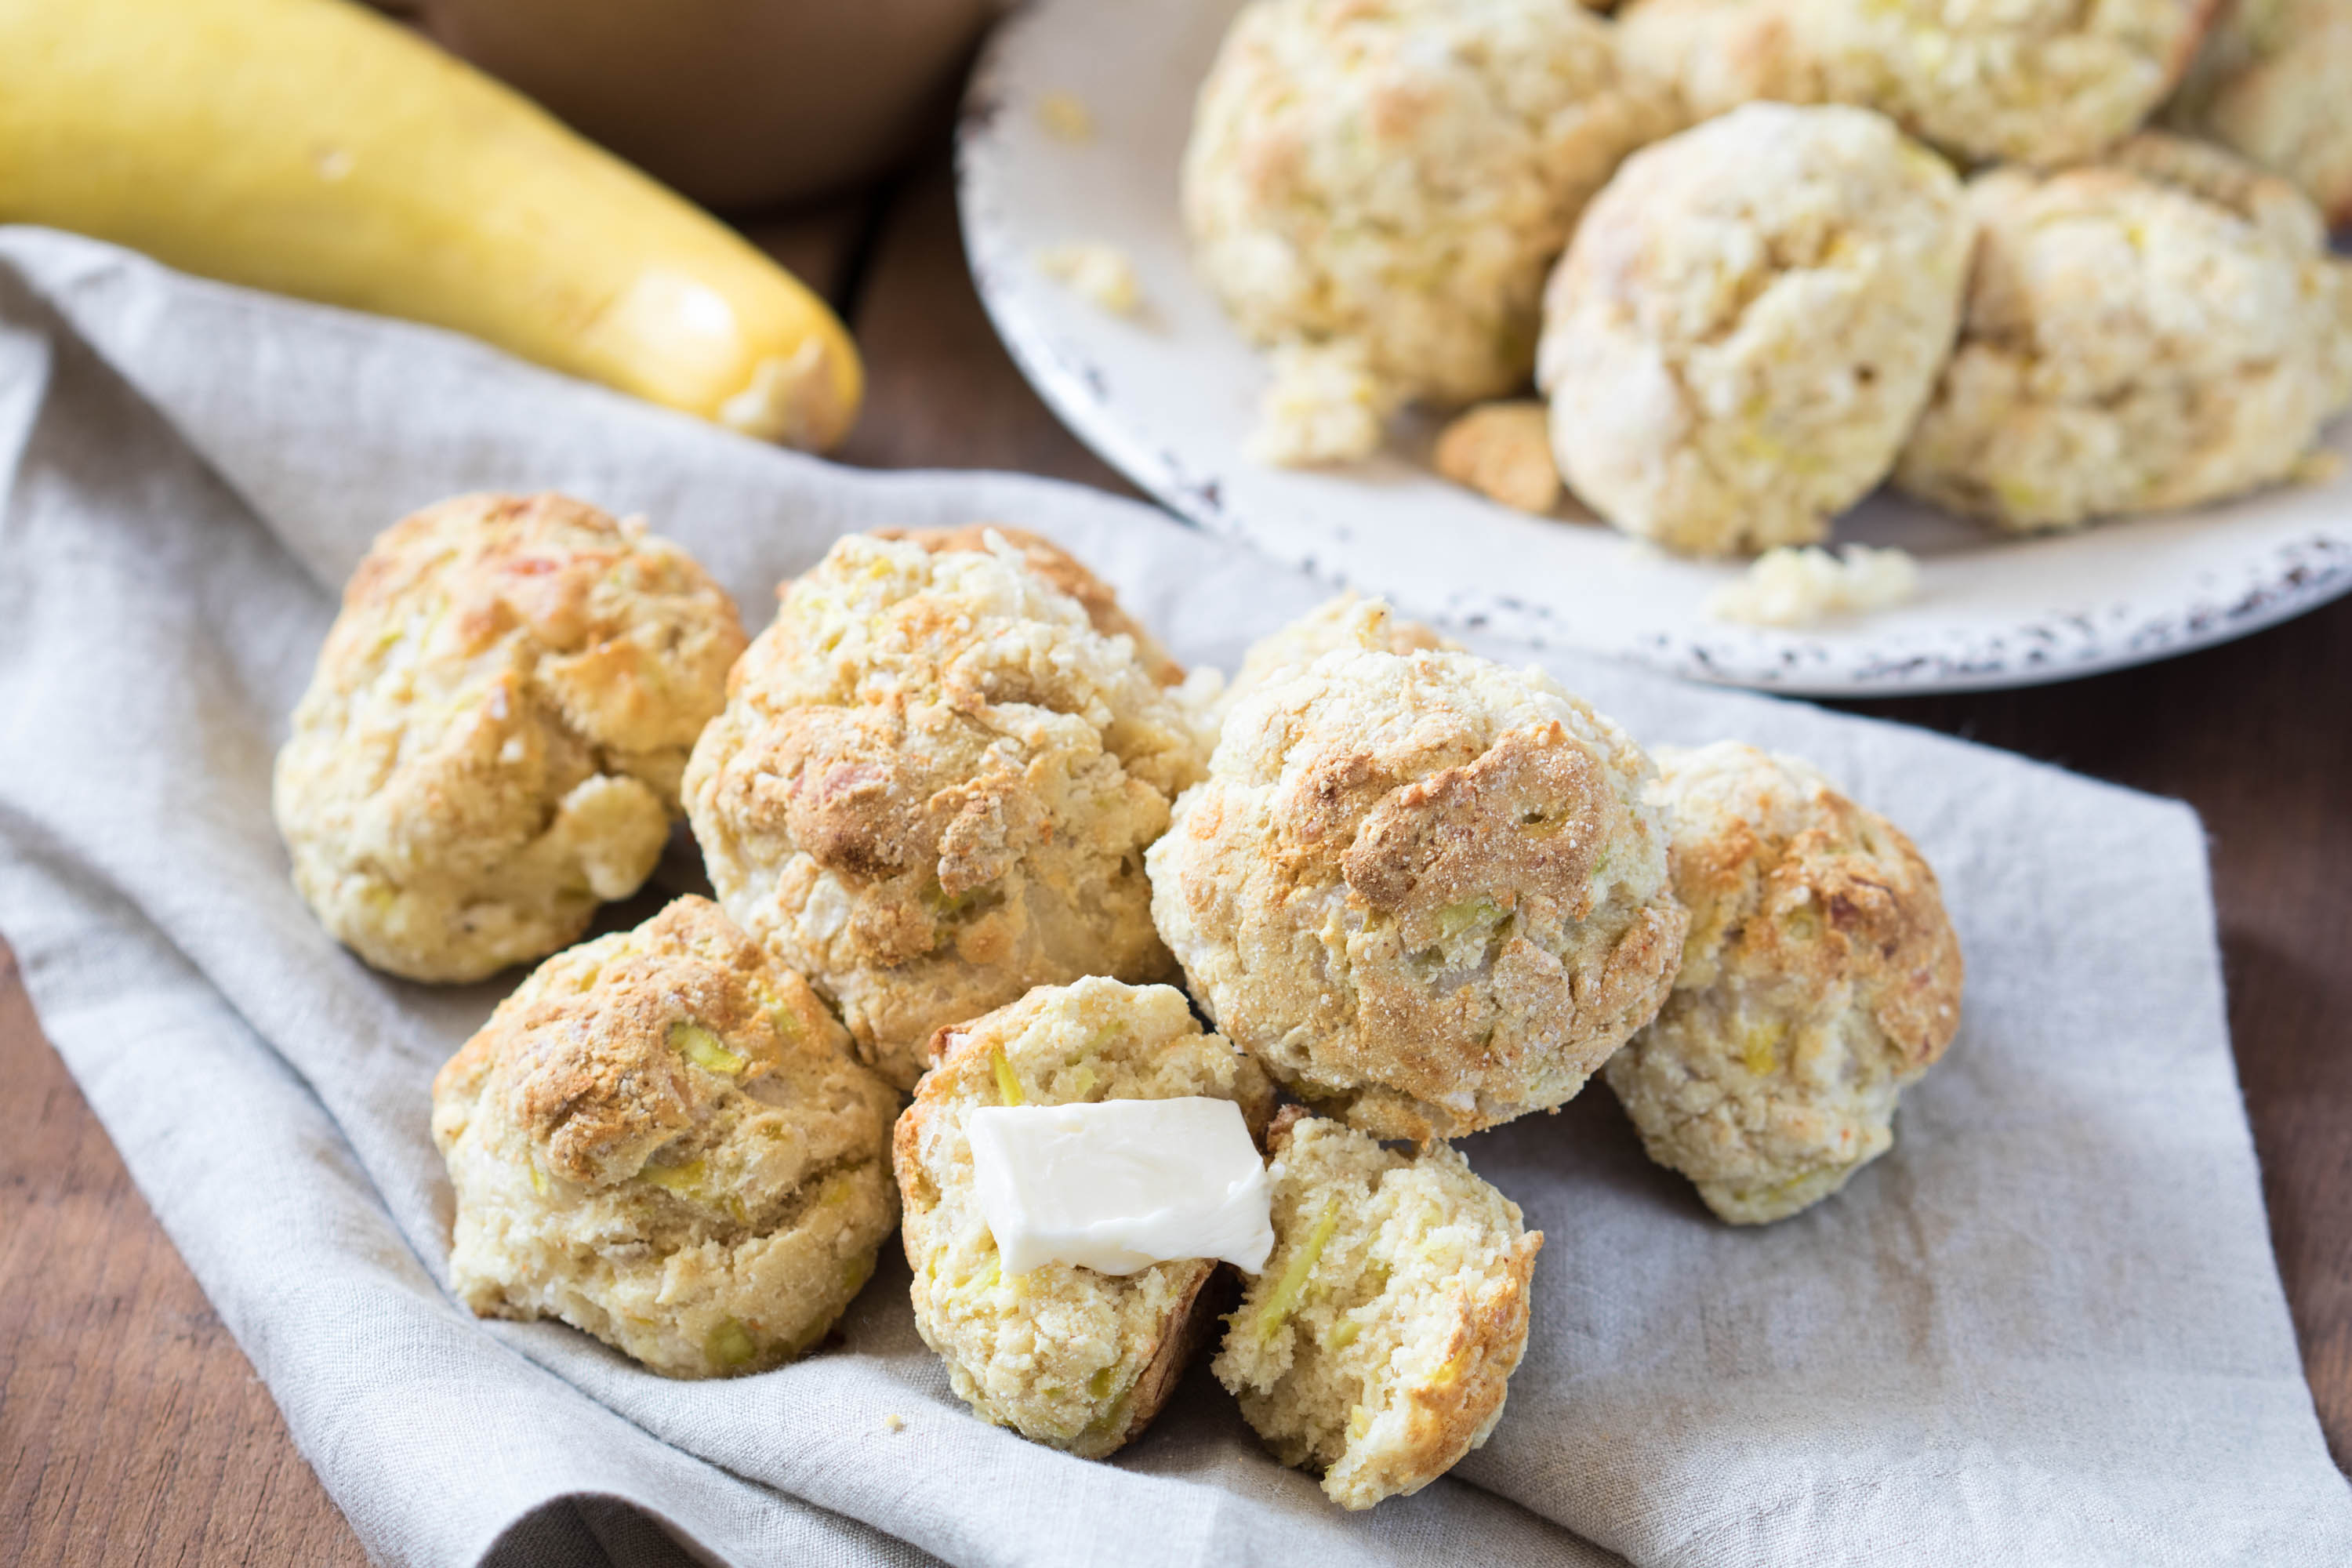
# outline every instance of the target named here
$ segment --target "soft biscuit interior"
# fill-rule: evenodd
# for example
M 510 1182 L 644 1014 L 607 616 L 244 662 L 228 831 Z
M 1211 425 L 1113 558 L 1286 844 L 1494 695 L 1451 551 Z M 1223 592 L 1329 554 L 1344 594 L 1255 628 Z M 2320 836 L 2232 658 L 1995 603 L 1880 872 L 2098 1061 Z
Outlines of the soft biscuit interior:
M 895 1148 L 917 1324 L 926 1342 L 945 1360 L 955 1391 L 982 1415 L 1042 1443 L 1095 1458 L 1118 1448 L 1158 1412 L 1194 1342 L 1194 1309 L 1217 1267 L 1212 1260 L 1171 1260 L 1123 1277 L 1056 1262 L 1008 1277 L 980 1206 L 963 1117 L 973 1107 L 1206 1096 L 1235 1100 L 1255 1136 L 1272 1113 L 1273 1089 L 1262 1070 L 1219 1035 L 1202 1033 L 1181 993 L 1165 986 L 1133 987 L 1099 976 L 1065 987 L 1039 987 L 1019 1002 L 935 1037 L 931 1067 L 898 1128 Z
M 1502 1413 L 1508 1378 L 1526 1349 L 1530 1275 L 1543 1236 L 1525 1230 L 1519 1210 L 1442 1142 L 1409 1156 L 1329 1120 L 1307 1117 L 1288 1109 L 1271 1133 L 1275 1251 L 1234 1312 L 1214 1369 L 1253 1426 L 1286 1463 L 1322 1469 L 1324 1491 L 1349 1510 L 1418 1489 L 1486 1440 Z

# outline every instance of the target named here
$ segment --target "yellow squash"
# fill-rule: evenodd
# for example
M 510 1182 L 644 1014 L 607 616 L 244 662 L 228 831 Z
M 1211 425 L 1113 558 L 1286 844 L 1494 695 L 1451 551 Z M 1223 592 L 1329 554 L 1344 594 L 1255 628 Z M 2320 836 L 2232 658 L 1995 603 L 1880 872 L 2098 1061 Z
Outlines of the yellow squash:
M 521 356 L 769 439 L 821 450 L 845 435 L 862 395 L 862 372 L 851 340 L 823 302 L 731 231 L 627 165 L 586 143 L 523 99 L 349 0 L 0 0 L 0 220 L 56 226 L 133 247 L 186 271 L 464 331 Z

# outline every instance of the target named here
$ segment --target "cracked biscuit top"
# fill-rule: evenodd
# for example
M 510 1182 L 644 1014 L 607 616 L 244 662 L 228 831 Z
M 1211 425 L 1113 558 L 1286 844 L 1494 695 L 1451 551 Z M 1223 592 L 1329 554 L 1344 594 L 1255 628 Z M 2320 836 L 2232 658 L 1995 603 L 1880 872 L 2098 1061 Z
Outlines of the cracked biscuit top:
M 670 1376 L 697 1377 L 760 1370 L 801 1353 L 824 1334 L 866 1280 L 898 1215 L 886 1157 L 896 1095 L 854 1058 L 846 1035 L 802 977 L 779 965 L 709 900 L 683 897 L 637 929 L 582 944 L 541 964 L 436 1077 L 432 1129 L 457 1193 L 451 1280 L 460 1298 L 481 1315 L 562 1319 Z
M 627 897 L 653 869 L 677 812 L 678 780 L 695 736 L 721 706 L 726 672 L 745 644 L 733 602 L 685 552 L 629 521 L 552 495 L 456 497 L 408 518 L 380 536 L 352 577 L 276 767 L 274 806 L 299 888 L 329 931 L 375 967 L 413 979 L 465 982 L 548 954 L 579 935 L 600 900 Z
M 1380 1137 L 1446 1138 L 1563 1103 L 1663 1000 L 1681 943 L 1685 920 L 1667 886 L 1664 829 L 1641 795 L 1650 764 L 1625 733 L 1538 672 L 1514 670 L 1461 651 L 1391 652 L 1386 606 L 1375 600 L 1355 609 L 1356 642 L 1268 679 L 1230 712 L 1207 781 L 1181 798 L 1170 833 L 1150 853 L 1155 920 L 1216 1025 L 1299 1095 Z
M 1000 534 L 977 552 L 852 535 L 783 590 L 779 614 L 732 673 L 728 707 L 698 744 L 685 784 L 687 808 L 720 900 L 748 930 L 836 1003 L 864 1057 L 902 1089 L 916 1081 L 930 1032 L 1014 1000 L 1031 987 L 1098 973 L 1138 982 L 1165 978 L 1174 967 L 1150 925 L 1141 851 L 1166 826 L 1171 799 L 1202 772 L 1205 720 L 1188 694 L 1163 689 L 1130 636 L 1100 632 L 1085 605 L 1032 567 L 1021 548 Z

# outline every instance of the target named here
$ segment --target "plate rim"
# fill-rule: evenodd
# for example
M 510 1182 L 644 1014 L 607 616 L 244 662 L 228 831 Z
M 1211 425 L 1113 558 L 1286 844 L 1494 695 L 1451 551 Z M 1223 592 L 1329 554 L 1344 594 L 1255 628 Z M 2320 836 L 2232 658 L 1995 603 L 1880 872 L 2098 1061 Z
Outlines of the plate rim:
M 1429 611 L 1424 616 L 1450 629 L 1502 632 L 1539 648 L 1564 647 L 1709 684 L 1797 697 L 1855 699 L 2009 689 L 2059 683 L 2158 662 L 2250 636 L 2352 593 L 2352 529 L 2343 537 L 2320 530 L 2270 546 L 2230 593 L 2154 607 L 2116 605 L 2104 610 L 2025 617 L 2010 626 L 1960 632 L 1948 648 L 1847 649 L 1835 654 L 1794 628 L 1740 628 L 1713 639 L 1688 628 L 1616 641 L 1565 639 L 1546 626 L 1551 613 L 1510 603 L 1481 612 Z M 1068 364 L 1051 347 L 1049 323 L 1030 319 L 1017 294 L 996 279 L 1000 230 L 986 163 L 1003 143 L 997 132 L 1011 101 L 1002 81 L 1023 38 L 1057 12 L 1053 0 L 1022 0 L 989 32 L 965 86 L 953 133 L 956 205 L 969 273 L 992 329 L 1029 384 L 1085 446 L 1184 522 L 1242 543 L 1336 589 L 1358 586 L 1322 558 L 1285 549 L 1229 508 L 1217 483 L 1187 474 L 1175 458 L 1113 407 L 1101 374 Z

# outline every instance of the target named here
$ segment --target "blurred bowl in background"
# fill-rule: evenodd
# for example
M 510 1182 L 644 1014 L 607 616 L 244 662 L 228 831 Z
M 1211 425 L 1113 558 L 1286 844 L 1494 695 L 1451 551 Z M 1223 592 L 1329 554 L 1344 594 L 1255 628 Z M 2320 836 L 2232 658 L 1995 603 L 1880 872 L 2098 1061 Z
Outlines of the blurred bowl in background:
M 383 9 L 411 21 L 437 42 L 537 100 L 575 128 L 707 206 L 742 209 L 822 194 L 871 178 L 887 169 L 943 113 L 979 35 L 1003 7 L 1003 0 L 375 0 Z

